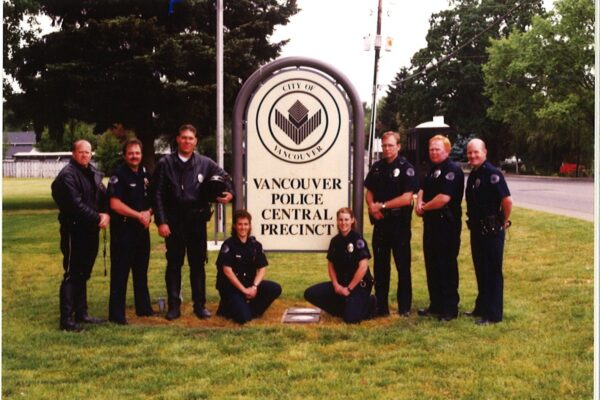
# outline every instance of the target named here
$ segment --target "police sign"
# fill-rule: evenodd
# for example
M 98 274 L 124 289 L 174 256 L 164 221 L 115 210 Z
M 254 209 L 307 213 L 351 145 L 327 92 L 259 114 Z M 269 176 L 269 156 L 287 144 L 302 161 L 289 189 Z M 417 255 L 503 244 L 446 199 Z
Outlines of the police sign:
M 344 90 L 332 77 L 322 71 L 311 68 L 281 69 L 265 78 L 254 89 L 245 106 L 245 133 L 240 147 L 245 150 L 246 159 L 243 168 L 245 175 L 245 207 L 253 216 L 253 233 L 267 250 L 326 251 L 331 237 L 337 233 L 335 212 L 341 207 L 350 206 L 351 180 L 350 117 L 353 113 Z M 234 181 L 238 181 L 236 170 L 240 167 L 234 163 Z

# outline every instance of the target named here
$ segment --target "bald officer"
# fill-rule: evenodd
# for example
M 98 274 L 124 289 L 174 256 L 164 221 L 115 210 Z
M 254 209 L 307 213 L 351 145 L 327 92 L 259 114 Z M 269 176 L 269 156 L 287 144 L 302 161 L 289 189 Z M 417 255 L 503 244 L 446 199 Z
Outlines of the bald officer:
M 468 225 L 470 232 L 472 257 L 477 281 L 478 293 L 474 310 L 464 314 L 478 317 L 477 324 L 485 324 L 501 322 L 503 314 L 503 279 L 502 268 L 505 231 L 510 225 L 510 216 L 512 208 L 512 201 L 507 184 L 501 172 L 487 161 L 487 150 L 484 142 L 479 139 L 472 139 L 467 146 L 467 156 L 469 163 L 473 168 L 467 181 L 466 194 Z
M 99 243 L 99 230 L 107 227 L 110 220 L 105 187 L 102 182 L 102 174 L 90 163 L 92 156 L 92 146 L 87 140 L 78 140 L 73 144 L 71 161 L 60 172 L 52 184 L 52 196 L 59 208 L 60 236 L 60 246 L 63 257 L 64 276 L 60 287 L 60 328 L 65 331 L 78 332 L 83 330 L 81 323 L 100 323 L 105 321 L 88 315 L 87 304 L 87 281 L 90 277 L 97 254 Z

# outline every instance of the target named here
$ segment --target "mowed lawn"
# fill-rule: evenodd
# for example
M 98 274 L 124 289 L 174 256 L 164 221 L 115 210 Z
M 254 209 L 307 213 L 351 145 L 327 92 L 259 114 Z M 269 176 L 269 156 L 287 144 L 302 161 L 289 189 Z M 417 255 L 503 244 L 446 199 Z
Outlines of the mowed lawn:
M 2 398 L 10 399 L 447 399 L 590 399 L 593 395 L 593 223 L 522 209 L 516 205 L 505 253 L 505 320 L 500 324 L 480 327 L 464 316 L 448 323 L 417 317 L 415 310 L 428 304 L 421 242 L 422 228 L 420 218 L 413 218 L 412 261 L 414 297 L 412 315 L 407 319 L 395 315 L 350 326 L 328 316 L 316 325 L 285 325 L 279 322 L 286 306 L 306 305 L 302 297 L 305 287 L 327 279 L 325 253 L 271 253 L 267 277 L 281 283 L 284 292 L 264 318 L 239 327 L 216 316 L 205 322 L 191 316 L 187 265 L 183 272 L 184 317 L 172 324 L 161 318 L 136 318 L 128 308 L 129 326 L 109 324 L 89 327 L 83 334 L 62 333 L 58 328 L 58 290 L 62 274 L 57 212 L 50 197 L 50 180 L 3 180 Z M 471 310 L 476 296 L 475 278 L 470 257 L 468 231 L 464 225 L 459 263 L 461 311 Z M 107 317 L 109 279 L 104 273 L 102 246 L 87 290 L 91 315 Z M 153 225 L 149 283 L 153 301 L 164 294 L 164 246 Z M 216 252 L 210 252 L 207 268 L 208 308 L 214 312 L 219 298 L 214 286 Z M 365 235 L 370 243 L 372 230 L 367 221 Z M 131 282 L 127 305 L 133 304 Z M 396 285 L 397 273 L 393 272 L 392 288 Z M 389 301 L 395 310 L 395 295 Z

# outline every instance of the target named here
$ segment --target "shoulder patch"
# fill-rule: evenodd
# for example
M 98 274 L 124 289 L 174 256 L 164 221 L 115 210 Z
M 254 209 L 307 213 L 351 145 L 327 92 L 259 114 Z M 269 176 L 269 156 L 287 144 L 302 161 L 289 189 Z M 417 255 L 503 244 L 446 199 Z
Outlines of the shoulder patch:
M 109 183 L 114 184 L 118 183 L 119 180 L 117 176 L 116 175 L 112 175 L 114 176 L 110 176 L 112 177 L 110 178 Z
M 499 175 L 495 174 L 492 174 L 490 178 L 490 182 L 493 184 L 499 183 L 500 179 Z
M 227 254 L 229 251 L 230 250 L 228 245 L 227 244 L 223 244 L 221 248 L 221 251 L 219 251 L 223 254 Z
M 356 243 L 356 247 L 359 249 L 361 249 L 365 247 L 365 243 L 363 239 L 358 239 Z
M 406 175 L 411 177 L 415 175 L 415 170 L 412 168 L 408 168 L 406 171 Z
M 449 181 L 453 181 L 455 179 L 455 175 L 454 172 L 449 172 L 445 175 L 445 179 Z

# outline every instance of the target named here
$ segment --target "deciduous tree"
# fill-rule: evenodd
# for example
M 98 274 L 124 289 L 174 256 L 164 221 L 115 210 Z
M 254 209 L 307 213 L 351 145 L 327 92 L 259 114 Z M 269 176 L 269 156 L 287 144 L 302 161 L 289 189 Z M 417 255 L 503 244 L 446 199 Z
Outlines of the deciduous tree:
M 510 132 L 507 126 L 487 116 L 486 110 L 491 103 L 483 91 L 484 86 L 482 66 L 487 60 L 488 56 L 485 50 L 491 38 L 506 37 L 512 29 L 523 30 L 530 24 L 532 15 L 544 13 L 541 0 L 532 0 L 524 2 L 517 0 L 450 0 L 448 9 L 432 15 L 427 36 L 427 46 L 414 54 L 409 67 L 402 68 L 396 76 L 396 84 L 388 91 L 380 117 L 385 129 L 406 129 L 432 119 L 432 115 L 443 115 L 447 123 L 464 136 L 474 134 L 485 139 L 492 150 L 489 155 L 493 160 L 501 155 L 496 152 L 504 143 L 510 142 Z
M 489 60 L 483 69 L 485 76 L 485 92 L 493 102 L 487 113 L 492 117 L 509 125 L 528 149 L 527 158 L 552 171 L 557 171 L 561 161 L 590 163 L 593 153 L 594 107 L 594 6 L 593 0 L 561 0 L 555 3 L 555 9 L 546 17 L 534 17 L 531 28 L 525 32 L 515 31 L 507 38 L 492 41 L 489 51 Z

